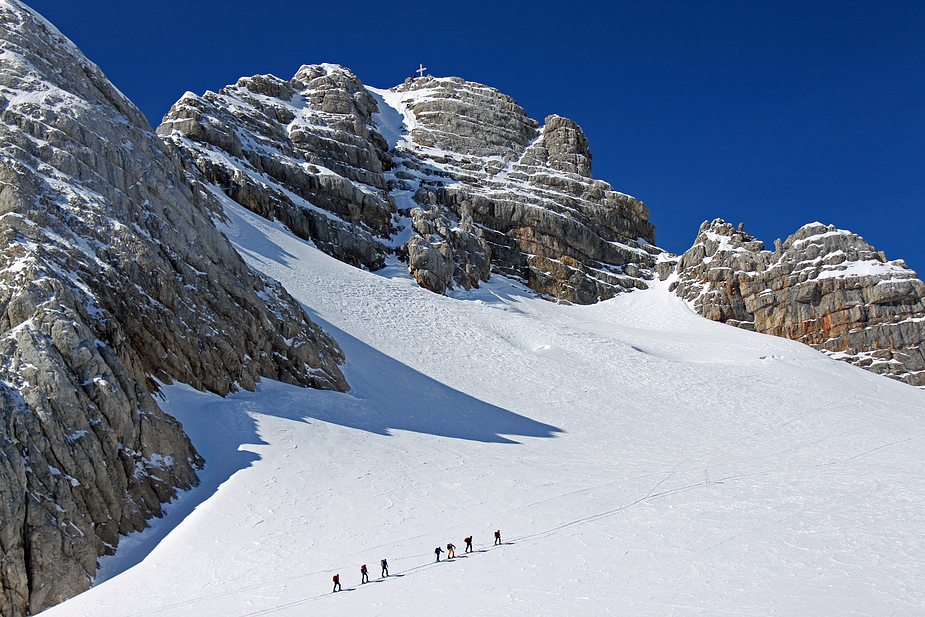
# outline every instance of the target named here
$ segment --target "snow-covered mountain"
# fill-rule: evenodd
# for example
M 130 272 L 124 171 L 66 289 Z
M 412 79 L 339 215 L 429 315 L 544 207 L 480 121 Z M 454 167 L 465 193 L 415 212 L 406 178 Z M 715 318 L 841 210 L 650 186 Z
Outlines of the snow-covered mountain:
M 510 98 L 495 89 L 458 78 L 419 77 L 387 90 L 365 87 L 348 68 L 328 64 L 304 66 L 288 81 L 267 75 L 244 78 L 217 93 L 187 94 L 168 113 L 157 132 L 177 149 L 191 175 L 264 217 L 280 219 L 295 233 L 337 258 L 375 271 L 391 252 L 400 255 L 419 284 L 435 292 L 476 287 L 494 273 L 513 277 L 547 298 L 582 304 L 593 303 L 622 291 L 647 288 L 657 269 L 663 280 L 681 263 L 673 289 L 705 317 L 804 342 L 858 366 L 919 386 L 925 384 L 925 285 L 900 261 L 890 262 L 858 236 L 824 225 L 822 243 L 809 240 L 801 229 L 775 253 L 720 220 L 704 224 L 692 248 L 679 260 L 658 249 L 645 205 L 592 177 L 590 146 L 579 126 L 567 119 L 551 115 L 542 126 Z M 704 232 L 738 241 L 730 252 L 723 242 L 704 241 Z
M 655 232 L 643 204 L 591 176 L 591 156 L 586 138 L 575 122 L 552 115 L 542 127 L 510 98 L 495 89 L 456 78 L 420 77 L 390 90 L 367 89 L 347 68 L 327 64 L 304 66 L 288 82 L 272 76 L 244 77 L 234 85 L 199 96 L 188 93 L 175 104 L 156 131 L 179 151 L 190 172 L 255 212 L 282 220 L 295 233 L 342 260 L 376 270 L 391 246 L 399 247 L 418 283 L 438 293 L 457 287 L 468 289 L 487 279 L 492 271 L 516 277 L 541 294 L 586 305 L 628 289 L 644 288 L 654 276 Z
M 587 307 L 546 302 L 515 281 L 494 275 L 479 288 L 440 296 L 420 288 L 399 261 L 373 273 L 337 261 L 284 229 L 229 201 L 227 235 L 252 266 L 281 281 L 335 337 L 345 353 L 350 393 L 318 392 L 264 381 L 255 392 L 219 397 L 178 385 L 166 389 L 165 408 L 180 418 L 207 462 L 201 487 L 191 492 L 149 531 L 128 539 L 118 554 L 103 561 L 103 576 L 91 590 L 47 612 L 49 617 L 372 615 L 676 615 L 878 615 L 917 616 L 925 607 L 925 453 L 925 392 L 827 357 L 800 343 L 731 327 L 701 318 L 662 284 Z M 459 558 L 435 564 L 434 547 L 455 543 Z M 463 538 L 472 535 L 476 552 L 462 555 Z M 368 564 L 373 582 L 361 584 L 360 565 Z M 344 592 L 331 593 L 333 574 L 340 574 Z M 382 558 L 389 562 L 391 577 L 379 579 Z M 500 529 L 504 545 L 493 546 L 493 531 Z
M 337 64 L 305 65 L 290 80 L 254 75 L 216 93 L 184 94 L 154 133 L 138 110 L 60 32 L 17 0 L 0 3 L 0 616 L 32 614 L 94 585 L 93 589 L 49 611 L 50 615 L 303 614 L 308 605 L 326 614 L 447 612 L 501 614 L 918 614 L 923 608 L 922 391 L 860 371 L 799 344 L 711 322 L 703 317 L 803 341 L 842 359 L 920 386 L 925 362 L 925 285 L 900 261 L 890 262 L 855 234 L 809 224 L 772 251 L 720 220 L 703 225 L 692 249 L 679 258 L 658 249 L 646 206 L 592 176 L 589 141 L 574 121 L 551 115 L 541 124 L 501 91 L 457 78 L 419 77 L 387 90 L 368 87 Z M 325 588 L 337 571 L 354 588 L 350 569 L 388 557 L 394 577 L 332 597 Z M 472 534 L 479 552 L 436 566 L 432 549 Z M 499 526 L 507 542 L 496 548 L 488 540 Z

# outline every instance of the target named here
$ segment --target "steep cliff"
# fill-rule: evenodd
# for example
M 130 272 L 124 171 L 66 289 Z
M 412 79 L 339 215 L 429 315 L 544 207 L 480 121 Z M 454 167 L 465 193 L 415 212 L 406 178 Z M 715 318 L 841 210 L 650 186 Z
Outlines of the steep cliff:
M 695 309 L 705 317 L 762 332 L 801 341 L 834 357 L 913 385 L 925 386 L 925 285 L 902 260 L 891 261 L 855 234 L 817 223 L 806 225 L 770 252 L 765 250 L 763 242 L 719 219 L 703 223 L 693 246 L 680 257 L 677 266 L 678 280 L 671 285 L 675 293 L 691 302 Z
M 138 111 L 77 48 L 46 21 L 16 0 L 1 0 L 0 5 L 0 591 L 0 615 L 33 614 L 88 587 L 99 556 L 114 552 L 120 535 L 142 529 L 150 517 L 160 515 L 162 504 L 198 482 L 195 469 L 202 463 L 179 424 L 161 411 L 151 395 L 161 381 L 179 380 L 223 395 L 239 387 L 251 389 L 261 376 L 313 387 L 346 389 L 338 364 L 343 358 L 335 343 L 308 320 L 300 306 L 277 284 L 251 272 L 211 221 L 221 207 L 202 187 L 188 183 L 181 168 Z

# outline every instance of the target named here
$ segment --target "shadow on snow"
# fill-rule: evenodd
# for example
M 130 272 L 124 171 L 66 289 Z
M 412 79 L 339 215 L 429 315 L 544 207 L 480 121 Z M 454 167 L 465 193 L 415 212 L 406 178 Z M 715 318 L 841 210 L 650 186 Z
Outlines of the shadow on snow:
M 313 419 L 381 435 L 388 435 L 397 430 L 489 443 L 520 443 L 511 437 L 550 438 L 563 430 L 485 402 L 443 384 L 378 351 L 328 323 L 306 308 L 315 322 L 336 339 L 346 355 L 347 363 L 343 369 L 352 390 L 346 394 L 311 390 L 265 381 L 255 393 L 238 393 L 234 397 L 252 399 L 254 405 L 250 410 L 268 415 L 306 421 Z M 273 396 L 265 396 L 269 389 L 273 390 Z
M 158 402 L 165 411 L 180 420 L 196 448 L 206 461 L 206 467 L 199 472 L 200 485 L 180 495 L 165 507 L 166 518 L 152 520 L 149 529 L 120 539 L 118 554 L 102 559 L 94 584 L 99 584 L 140 563 L 175 528 L 219 490 L 222 483 L 260 458 L 246 446 L 267 445 L 259 435 L 255 414 L 286 418 L 303 422 L 320 421 L 386 436 L 397 430 L 489 443 L 518 444 L 512 437 L 551 438 L 563 430 L 485 402 L 449 387 L 385 355 L 312 314 L 312 318 L 338 341 L 349 360 L 343 370 L 353 390 L 347 394 L 299 387 L 264 379 L 255 392 L 239 392 L 223 398 L 180 384 L 162 387 L 165 399 Z

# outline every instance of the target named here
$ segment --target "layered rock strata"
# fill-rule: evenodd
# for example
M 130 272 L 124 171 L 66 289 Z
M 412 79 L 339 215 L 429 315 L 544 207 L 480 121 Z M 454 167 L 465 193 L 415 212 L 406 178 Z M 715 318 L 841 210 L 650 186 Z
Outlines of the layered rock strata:
M 337 365 L 344 359 L 333 341 L 308 320 L 300 306 L 277 284 L 250 271 L 211 220 L 221 207 L 201 186 L 189 185 L 182 169 L 137 110 L 63 35 L 17 0 L 0 0 L 0 616 L 32 615 L 89 587 L 99 556 L 114 552 L 120 535 L 139 530 L 179 491 L 195 485 L 201 460 L 176 421 L 162 412 L 151 395 L 161 381 L 179 380 L 223 395 L 237 388 L 252 389 L 261 376 L 320 388 L 347 388 Z
M 677 261 L 677 279 L 670 288 L 707 318 L 766 333 L 801 341 L 834 357 L 913 385 L 925 386 L 925 285 L 902 260 L 891 261 L 855 234 L 817 223 L 806 225 L 775 247 L 775 251 L 765 251 L 763 242 L 719 219 L 702 224 L 693 246 Z M 662 269 L 663 278 L 668 277 L 669 269 Z
M 400 206 L 403 191 L 418 207 L 440 207 L 464 229 L 480 229 L 480 240 L 462 242 L 474 249 L 458 248 L 448 253 L 443 235 L 433 242 L 414 225 L 418 252 L 428 247 L 446 258 L 411 264 L 412 274 L 427 287 L 438 292 L 455 285 L 466 287 L 476 284 L 469 265 L 489 257 L 494 271 L 520 278 L 539 293 L 564 301 L 586 304 L 605 299 L 627 289 L 644 288 L 653 275 L 655 257 L 663 251 L 654 247 L 654 231 L 643 203 L 615 191 L 608 183 L 593 179 L 587 138 L 574 121 L 550 115 L 543 126 L 529 117 L 514 100 L 493 88 L 455 78 L 438 79 L 426 77 L 411 80 L 389 91 L 376 91 L 382 100 L 402 115 L 404 132 L 396 138 L 391 152 L 395 166 L 388 175 Z M 451 261 L 457 268 L 445 267 Z
M 386 142 L 372 127 L 371 116 L 377 109 L 376 102 L 351 72 L 335 65 L 304 66 L 288 81 L 267 75 L 244 78 L 216 93 L 207 91 L 202 97 L 188 93 L 171 108 L 156 132 L 177 148 L 188 170 L 200 180 L 215 185 L 236 202 L 271 220 L 278 219 L 298 236 L 312 241 L 322 250 L 343 261 L 370 269 L 382 268 L 388 249 L 383 241 L 390 236 L 395 205 L 387 190 L 384 172 L 392 166 Z

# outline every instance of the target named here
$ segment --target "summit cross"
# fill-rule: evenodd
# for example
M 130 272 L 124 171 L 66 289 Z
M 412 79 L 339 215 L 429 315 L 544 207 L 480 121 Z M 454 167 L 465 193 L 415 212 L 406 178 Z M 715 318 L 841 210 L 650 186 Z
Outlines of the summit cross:
M 423 68 L 423 64 L 419 64 L 419 69 L 415 72 L 418 72 L 420 77 L 423 77 L 423 73 L 427 70 L 424 66 Z

